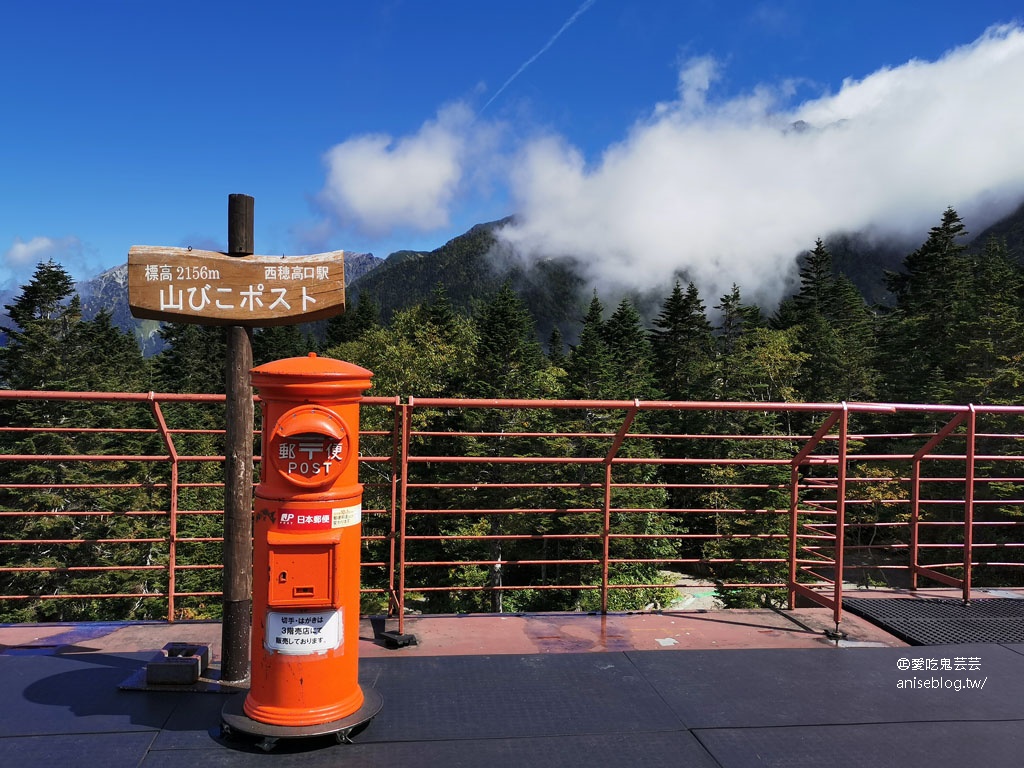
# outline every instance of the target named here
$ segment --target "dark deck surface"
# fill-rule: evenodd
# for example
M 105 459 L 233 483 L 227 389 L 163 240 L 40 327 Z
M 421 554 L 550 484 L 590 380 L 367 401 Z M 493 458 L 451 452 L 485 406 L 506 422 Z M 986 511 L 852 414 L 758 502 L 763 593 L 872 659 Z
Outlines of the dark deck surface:
M 838 647 L 799 629 L 791 639 L 814 642 L 806 647 L 679 648 L 662 646 L 570 652 L 443 654 L 439 645 L 391 651 L 361 646 L 361 683 L 383 695 L 383 710 L 351 744 L 335 744 L 333 738 L 283 741 L 268 755 L 248 739 L 226 740 L 220 735 L 220 713 L 230 694 L 169 691 L 145 692 L 118 689 L 166 642 L 166 630 L 131 627 L 139 651 L 129 651 L 94 627 L 67 629 L 30 642 L 5 643 L 0 629 L 0 666 L 0 766 L 65 766 L 250 766 L 528 766 L 816 766 L 1019 766 L 1024 764 L 1024 644 L 984 644 L 912 647 L 874 642 Z M 779 639 L 754 621 L 733 616 L 715 618 L 754 638 Z M 545 631 L 582 636 L 584 625 L 607 624 L 606 617 L 580 617 L 569 631 L 545 617 Z M 630 618 L 655 623 L 650 636 L 661 643 L 670 620 L 684 636 L 687 617 Z M 499 627 L 502 617 L 480 619 Z

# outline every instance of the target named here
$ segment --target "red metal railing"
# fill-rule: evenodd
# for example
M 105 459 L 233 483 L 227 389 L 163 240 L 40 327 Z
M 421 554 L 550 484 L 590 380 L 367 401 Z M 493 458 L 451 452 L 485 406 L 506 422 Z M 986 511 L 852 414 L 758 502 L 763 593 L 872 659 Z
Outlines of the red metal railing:
M 616 610 L 671 600 L 672 574 L 685 573 L 712 581 L 726 601 L 751 594 L 792 604 L 800 597 L 830 608 L 840 622 L 844 582 L 885 579 L 915 589 L 921 577 L 971 593 L 972 583 L 1016 585 L 1024 578 L 1024 408 L 1007 406 L 599 401 L 556 401 L 366 398 L 363 409 L 361 476 L 365 485 L 363 587 L 367 610 L 387 610 L 401 619 L 411 610 Z M 219 579 L 223 396 L 0 391 L 0 621 L 90 617 L 178 619 L 216 614 Z

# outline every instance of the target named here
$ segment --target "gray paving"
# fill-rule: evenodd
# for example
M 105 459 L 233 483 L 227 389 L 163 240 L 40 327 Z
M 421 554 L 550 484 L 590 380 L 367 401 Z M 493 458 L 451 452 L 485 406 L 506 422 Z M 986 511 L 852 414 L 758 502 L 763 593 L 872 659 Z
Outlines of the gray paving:
M 154 656 L 150 653 L 111 653 L 61 645 L 27 654 L 12 648 L 0 655 L 0 763 L 2 767 L 95 765 L 152 767 L 273 765 L 312 768 L 331 765 L 474 766 L 700 766 L 727 768 L 754 766 L 1021 766 L 1024 757 L 1024 645 L 988 644 L 921 647 L 640 651 L 546 654 L 367 658 L 360 662 L 362 685 L 375 688 L 385 699 L 381 713 L 349 744 L 336 744 L 332 737 L 282 741 L 268 754 L 248 738 L 225 739 L 220 732 L 220 714 L 228 694 L 167 691 L 124 691 L 117 687 Z

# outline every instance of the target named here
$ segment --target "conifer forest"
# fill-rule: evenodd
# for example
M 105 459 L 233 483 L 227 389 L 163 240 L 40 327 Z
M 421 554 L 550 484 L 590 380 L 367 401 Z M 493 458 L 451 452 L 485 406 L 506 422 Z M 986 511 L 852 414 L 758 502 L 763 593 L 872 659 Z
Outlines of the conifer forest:
M 834 270 L 829 248 L 819 239 L 800 259 L 798 286 L 776 308 L 759 307 L 744 297 L 742 284 L 715 298 L 683 278 L 665 287 L 659 309 L 647 323 L 629 297 L 608 304 L 594 291 L 570 346 L 559 328 L 540 339 L 529 309 L 510 284 L 475 300 L 470 311 L 459 310 L 442 287 L 422 303 L 393 312 L 385 323 L 371 293 L 363 292 L 347 313 L 329 321 L 319 338 L 300 325 L 258 329 L 252 339 L 255 365 L 312 351 L 371 369 L 374 396 L 528 399 L 861 403 L 1020 404 L 1024 375 L 1024 271 L 998 239 L 973 249 L 965 246 L 965 223 L 948 208 L 924 241 L 883 279 L 891 301 L 870 305 L 850 279 Z M 13 390 L 192 393 L 224 392 L 224 328 L 170 323 L 162 329 L 163 351 L 144 359 L 135 338 L 114 325 L 108 312 L 84 320 L 72 279 L 60 264 L 42 262 L 8 307 L 7 345 L 0 350 L 0 388 Z M 148 564 L 166 558 L 164 515 L 126 515 L 125 510 L 161 510 L 160 484 L 164 465 L 113 461 L 91 464 L 56 462 L 0 465 L 8 476 L 0 490 L 0 540 L 138 539 L 135 545 L 0 546 L 0 593 L 63 590 L 68 568 L 84 564 Z M 112 404 L 48 401 L 0 402 L 0 426 L 103 427 L 94 433 L 2 431 L 0 454 L 135 454 L 161 451 L 153 434 L 130 430 L 149 425 L 147 412 Z M 739 535 L 778 524 L 759 516 L 721 518 L 632 515 L 620 524 L 646 536 L 629 539 L 627 556 L 646 561 L 615 570 L 614 579 L 641 584 L 658 583 L 659 558 L 722 558 L 754 544 Z M 591 592 L 529 588 L 531 584 L 579 584 L 595 577 L 582 539 L 562 545 L 560 569 L 506 568 L 504 584 L 521 583 L 523 590 L 503 592 L 500 606 L 488 592 L 426 591 L 425 612 L 595 610 Z M 455 515 L 426 519 L 438 559 L 529 561 L 552 543 L 513 538 L 523 532 L 568 533 L 586 524 L 586 517 L 554 513 L 515 520 Z M 0 601 L 0 622 L 146 619 L 164 616 L 165 599 Z M 726 434 L 754 430 L 780 434 L 813 434 L 817 423 L 783 423 L 776 412 L 749 411 L 718 412 L 713 425 L 702 411 L 642 411 L 636 422 L 661 432 Z M 544 412 L 524 431 L 515 412 L 423 412 L 424 425 L 440 430 L 602 433 L 601 414 L 567 410 Z M 637 464 L 629 506 L 655 509 L 715 506 L 710 490 L 686 488 L 687 477 L 714 482 L 703 467 Z M 166 409 L 172 427 L 188 429 L 187 452 L 221 454 L 223 412 L 186 402 Z M 590 507 L 585 490 L 554 487 L 475 497 L 477 507 Z M 184 466 L 182 508 L 216 510 L 222 505 L 220 464 Z M 788 496 L 766 488 L 789 471 L 761 467 L 747 490 L 734 490 L 720 503 L 735 507 L 786 508 Z M 160 592 L 141 572 L 94 570 L 79 576 L 81 592 Z M 190 538 L 212 540 L 178 553 L 188 564 L 218 562 L 220 521 L 216 515 L 195 515 L 183 523 Z M 716 581 L 777 581 L 768 565 L 712 568 L 701 574 Z M 433 574 L 432 585 L 486 584 L 494 569 L 469 565 Z M 631 610 L 667 600 L 662 589 L 616 592 L 612 610 Z M 217 593 L 220 578 L 216 568 L 196 567 L 178 577 L 195 593 Z M 558 437 L 535 437 L 503 447 L 532 457 L 566 451 Z M 777 590 L 721 591 L 727 606 L 778 603 Z M 181 600 L 179 618 L 218 618 L 216 597 Z M 456 536 L 479 531 L 508 535 L 480 553 Z M 721 535 L 679 543 L 652 535 L 680 528 Z M 435 482 L 468 478 L 466 466 L 431 466 Z M 723 439 L 707 449 L 722 457 L 750 449 Z M 936 429 L 909 413 L 900 426 L 906 433 Z M 55 566 L 51 573 L 26 575 L 15 570 L 27 561 Z M 628 446 L 638 456 L 673 446 L 647 441 Z M 542 479 L 557 482 L 565 469 L 545 466 Z M 363 610 L 377 613 L 387 606 L 370 594 Z M 368 411 L 363 430 L 388 430 Z M 1009 507 L 1000 514 L 1017 523 L 1022 513 Z M 789 456 L 794 447 L 781 442 L 770 449 Z M 766 539 L 757 545 L 785 547 L 783 539 Z M 871 415 L 860 415 L 861 428 L 870 428 Z M 902 515 L 898 505 L 878 514 Z M 573 455 L 589 450 L 584 437 Z

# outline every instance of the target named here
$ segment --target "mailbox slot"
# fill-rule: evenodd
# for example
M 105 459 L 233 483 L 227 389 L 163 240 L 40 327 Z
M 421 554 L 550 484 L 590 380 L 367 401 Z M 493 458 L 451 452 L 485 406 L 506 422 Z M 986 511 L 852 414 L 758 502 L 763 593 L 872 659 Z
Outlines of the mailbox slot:
M 286 608 L 308 607 L 313 608 L 338 607 L 338 590 L 335 581 L 336 563 L 340 534 L 333 531 L 326 531 L 315 534 L 284 534 L 270 532 L 268 536 L 268 559 L 269 573 L 268 606 Z

